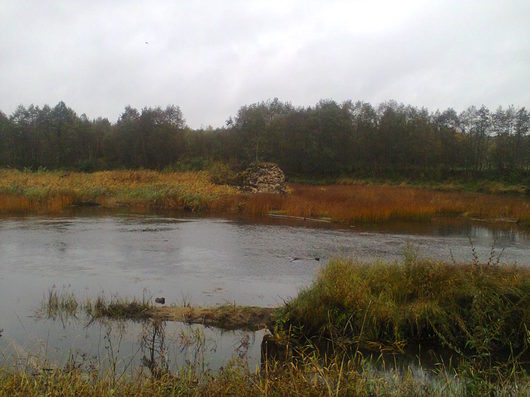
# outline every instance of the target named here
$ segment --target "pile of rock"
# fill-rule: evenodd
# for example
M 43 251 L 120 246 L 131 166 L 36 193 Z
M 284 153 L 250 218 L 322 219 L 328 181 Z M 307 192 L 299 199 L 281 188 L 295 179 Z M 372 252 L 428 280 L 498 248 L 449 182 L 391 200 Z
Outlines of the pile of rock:
M 241 190 L 253 193 L 285 193 L 286 191 L 285 175 L 278 165 L 273 163 L 257 162 L 251 164 L 247 169 L 240 173 L 238 177 Z

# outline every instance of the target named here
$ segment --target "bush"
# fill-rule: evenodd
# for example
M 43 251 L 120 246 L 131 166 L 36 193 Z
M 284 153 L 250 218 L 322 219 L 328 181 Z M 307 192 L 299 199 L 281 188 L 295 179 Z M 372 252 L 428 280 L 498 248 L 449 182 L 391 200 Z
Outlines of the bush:
M 234 185 L 237 179 L 237 175 L 227 164 L 220 162 L 215 162 L 211 164 L 208 170 L 210 174 L 210 178 L 211 182 L 220 185 Z

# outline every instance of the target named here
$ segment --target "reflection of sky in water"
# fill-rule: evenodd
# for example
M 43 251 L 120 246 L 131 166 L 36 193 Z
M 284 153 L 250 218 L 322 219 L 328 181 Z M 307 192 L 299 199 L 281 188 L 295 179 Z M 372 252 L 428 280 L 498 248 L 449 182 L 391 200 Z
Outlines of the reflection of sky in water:
M 104 370 L 110 368 L 112 360 L 116 360 L 118 371 L 132 371 L 142 366 L 142 357 L 150 357 L 152 345 L 153 326 L 151 322 L 126 322 L 110 321 L 89 323 L 86 319 L 48 319 L 24 318 L 19 324 L 15 333 L 11 332 L 0 339 L 0 365 L 17 363 L 23 366 L 41 363 L 47 360 L 54 365 L 65 365 L 68 360 L 74 359 L 87 365 L 92 364 Z M 200 325 L 191 325 L 175 322 L 164 323 L 163 332 L 157 334 L 155 356 L 160 365 L 166 364 L 168 368 L 173 370 L 185 364 L 191 364 L 199 368 L 203 367 L 215 370 L 226 364 L 227 360 L 234 358 L 242 359 L 253 370 L 260 364 L 260 346 L 264 331 L 251 332 L 245 331 L 222 331 L 215 328 L 206 328 Z M 160 334 L 163 334 L 162 354 L 160 354 Z
M 407 243 L 413 243 L 421 255 L 450 261 L 451 252 L 456 259 L 470 261 L 472 257 L 471 240 L 481 260 L 487 260 L 493 243 L 498 253 L 504 247 L 501 262 L 530 265 L 530 241 L 527 234 L 510 225 L 493 229 L 482 226 L 443 221 L 425 224 L 399 224 L 376 226 L 358 226 L 348 229 L 326 225 L 269 220 L 265 223 L 240 222 L 216 219 L 179 219 L 168 217 L 135 215 L 64 218 L 49 219 L 36 217 L 22 219 L 12 218 L 0 220 L 0 329 L 4 329 L 0 342 L 1 351 L 5 349 L 8 340 L 32 350 L 39 349 L 39 343 L 50 351 L 57 348 L 64 354 L 70 349 L 90 346 L 101 338 L 92 328 L 72 327 L 73 331 L 61 330 L 57 324 L 47 321 L 36 322 L 30 317 L 50 287 L 67 288 L 81 299 L 101 294 L 125 297 L 164 296 L 170 304 L 190 303 L 208 305 L 230 302 L 245 305 L 269 306 L 282 304 L 283 300 L 296 295 L 299 289 L 310 284 L 320 267 L 332 256 L 354 256 L 362 260 L 377 258 L 392 260 L 400 258 Z M 132 326 L 130 334 L 130 349 L 136 343 Z

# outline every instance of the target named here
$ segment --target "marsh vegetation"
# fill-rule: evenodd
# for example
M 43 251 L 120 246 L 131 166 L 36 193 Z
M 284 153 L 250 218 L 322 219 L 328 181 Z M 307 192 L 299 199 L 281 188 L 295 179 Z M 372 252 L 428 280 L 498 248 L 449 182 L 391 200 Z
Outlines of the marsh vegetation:
M 276 309 L 264 307 L 246 306 L 240 306 L 233 304 L 225 304 L 212 307 L 201 307 L 188 305 L 178 306 L 174 305 L 164 306 L 153 304 L 151 299 L 124 298 L 99 296 L 95 300 L 87 299 L 81 302 L 71 291 L 65 290 L 59 291 L 51 288 L 36 312 L 36 316 L 51 318 L 62 318 L 86 316 L 89 321 L 104 319 L 125 320 L 141 320 L 174 321 L 184 322 L 190 324 L 199 324 L 226 330 L 240 329 L 254 331 L 272 326 L 272 315 Z
M 141 210 L 165 209 L 184 210 L 196 213 L 216 215 L 229 215 L 266 216 L 270 214 L 326 219 L 345 224 L 366 223 L 378 223 L 392 221 L 428 221 L 436 217 L 464 217 L 490 221 L 512 222 L 526 225 L 530 220 L 530 203 L 524 196 L 454 191 L 443 191 L 403 185 L 355 183 L 351 184 L 317 185 L 288 184 L 288 194 L 244 194 L 232 186 L 212 184 L 208 172 L 198 172 L 108 171 L 89 174 L 64 172 L 22 172 L 14 170 L 0 170 L 0 211 L 4 213 L 59 213 L 73 206 L 96 205 L 108 208 L 127 208 Z

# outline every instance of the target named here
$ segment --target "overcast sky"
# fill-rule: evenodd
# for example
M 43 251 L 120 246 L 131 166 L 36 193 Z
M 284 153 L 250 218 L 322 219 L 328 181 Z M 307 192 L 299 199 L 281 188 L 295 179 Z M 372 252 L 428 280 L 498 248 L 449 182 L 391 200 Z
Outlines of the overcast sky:
M 275 97 L 296 105 L 312 105 L 322 98 L 363 100 L 376 104 L 389 99 L 435 110 L 453 107 L 459 111 L 470 105 L 486 105 L 492 109 L 499 105 L 530 106 L 530 1 L 405 1 L 286 1 L 183 1 L 95 1 L 44 1 L 0 0 L 0 110 L 9 115 L 20 104 L 53 105 L 62 100 L 79 114 L 84 113 L 91 119 L 102 115 L 115 122 L 127 104 L 134 107 L 179 105 L 190 127 L 220 126 L 243 105 Z

